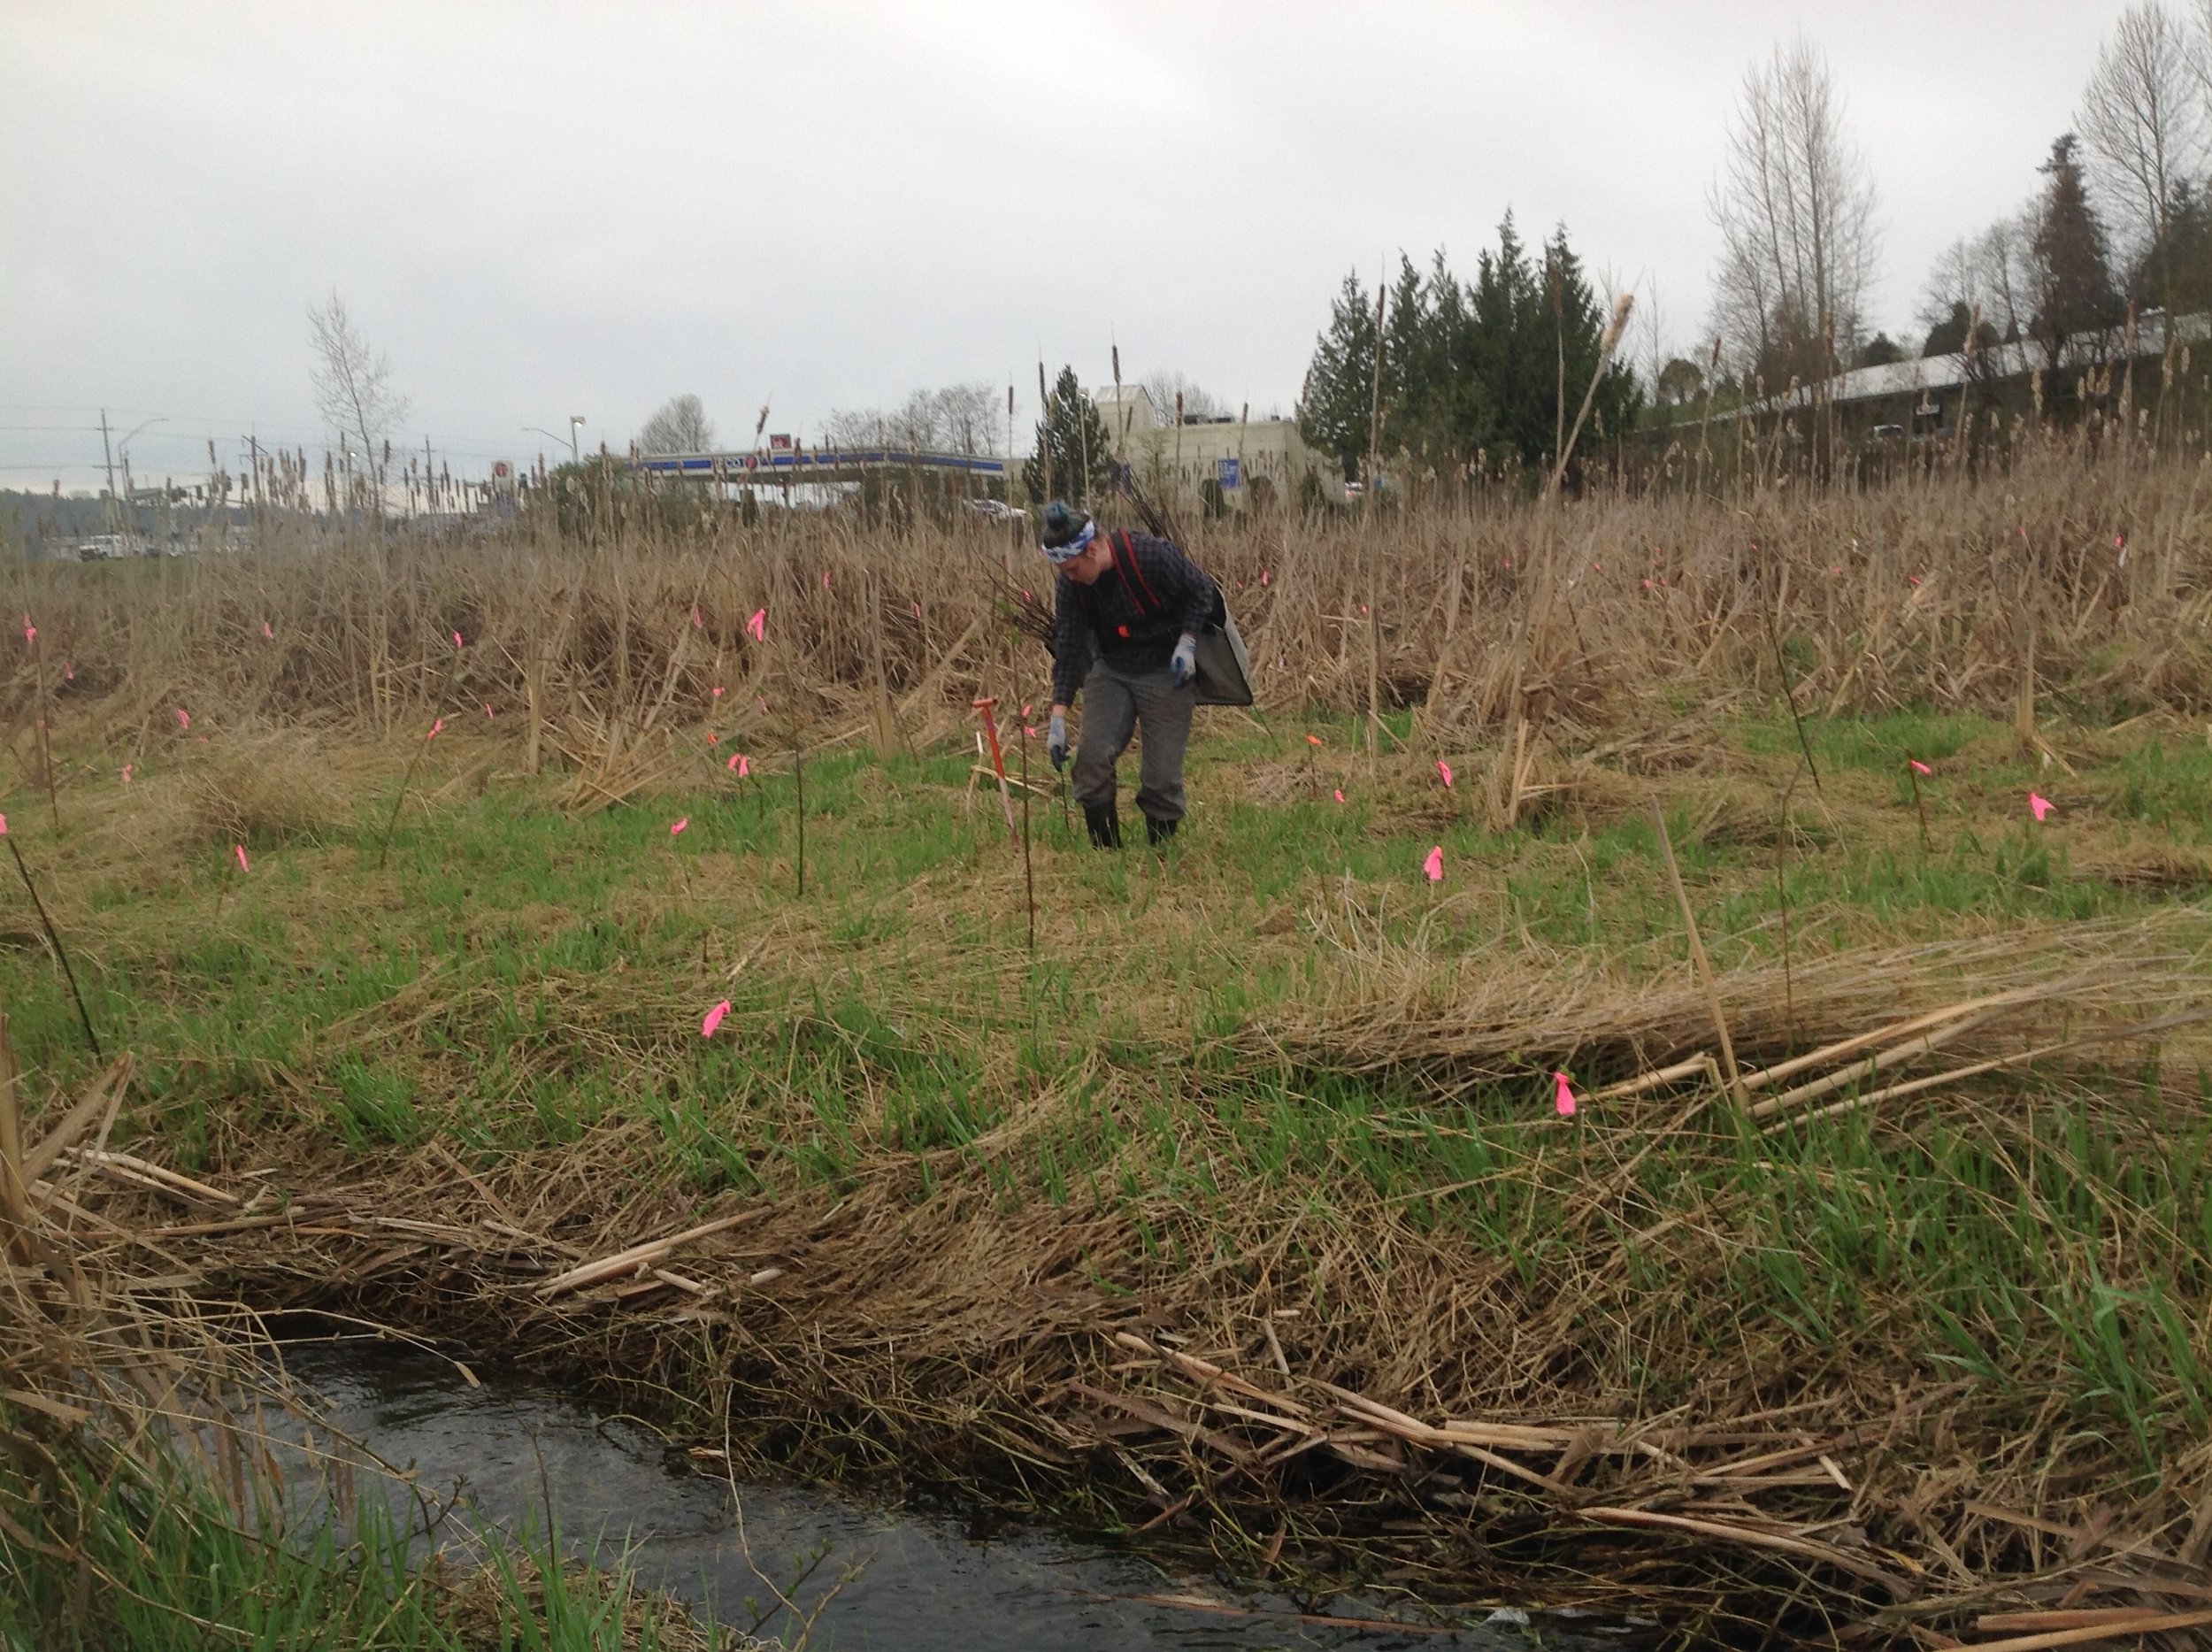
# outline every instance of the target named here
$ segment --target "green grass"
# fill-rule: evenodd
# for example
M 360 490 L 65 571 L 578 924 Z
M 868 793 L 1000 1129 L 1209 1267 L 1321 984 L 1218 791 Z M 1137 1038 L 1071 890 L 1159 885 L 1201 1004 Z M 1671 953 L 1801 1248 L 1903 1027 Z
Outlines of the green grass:
M 52 1498 L 30 1498 L 0 1474 L 21 1538 L 0 1528 L 0 1568 L 12 1582 L 0 1591 L 0 1648 L 9 1652 L 86 1652 L 118 1647 L 134 1652 L 654 1652 L 668 1644 L 663 1610 L 639 1610 L 633 1574 L 618 1556 L 604 1570 L 585 1570 L 565 1557 L 560 1535 L 480 1533 L 478 1587 L 464 1594 L 455 1568 L 427 1569 L 406 1527 L 373 1498 L 358 1504 L 344 1534 L 327 1512 L 299 1530 L 243 1530 L 210 1487 L 182 1468 L 95 1474 L 81 1461 L 66 1458 L 70 1503 L 84 1516 L 66 1532 L 46 1518 Z M 81 1557 L 81 1564 L 53 1564 L 35 1549 L 43 1541 Z
M 315 845 L 266 848 L 216 916 L 212 871 L 98 864 L 26 830 L 25 853 L 48 865 L 94 1011 L 111 1045 L 136 1051 L 150 1105 L 126 1115 L 118 1135 L 188 1168 L 242 1168 L 265 1134 L 301 1130 L 357 1153 L 439 1139 L 479 1154 L 580 1141 L 607 1121 L 645 1120 L 650 1158 L 695 1190 L 782 1194 L 888 1167 L 914 1202 L 979 1189 L 998 1207 L 1119 1212 L 1133 1250 L 1096 1264 L 1110 1281 L 1232 1257 L 1256 1209 L 1297 1209 L 1323 1231 L 1354 1231 L 1377 1209 L 1469 1262 L 1499 1261 L 1531 1302 L 1582 1290 L 1589 1332 L 1578 1379 L 1657 1410 L 1696 1390 L 1701 1358 L 1740 1356 L 1748 1338 L 1800 1370 L 1834 1361 L 2002 1387 L 1992 1408 L 2019 1421 L 2047 1401 L 2146 1485 L 2177 1433 L 2202 1427 L 2212 1399 L 2212 1133 L 2166 1093 L 2026 1074 L 1988 1100 L 1760 1135 L 1715 1115 L 1650 1151 L 1614 1203 L 1593 1216 L 1581 1196 L 1634 1149 L 1552 1119 L 1540 1068 L 1440 1108 L 1403 1081 L 1253 1068 L 1224 1043 L 1241 1027 L 1313 997 L 1337 966 L 1311 920 L 1356 921 L 1382 949 L 1509 972 L 1580 956 L 1633 979 L 1680 958 L 1679 920 L 1647 813 L 1557 811 L 1509 834 L 1480 824 L 1471 773 L 1448 795 L 1409 756 L 1371 788 L 1348 726 L 1285 722 L 1270 734 L 1225 721 L 1207 728 L 1190 780 L 1197 813 L 1167 855 L 1090 853 L 1052 804 L 1033 806 L 1040 950 L 1024 955 L 1021 869 L 987 790 L 964 802 L 970 755 L 809 761 L 806 900 L 796 899 L 788 777 L 737 788 L 704 766 L 695 792 L 574 818 L 547 793 L 511 786 L 410 818 L 376 875 L 377 798 Z M 1800 780 L 1780 826 L 1800 736 L 1786 718 L 1745 721 L 1709 771 L 1662 780 L 1671 834 L 1707 943 L 1721 965 L 1777 957 L 1786 903 L 1798 958 L 1860 941 L 1927 940 L 2014 924 L 2149 912 L 2174 897 L 2111 867 L 2206 848 L 2212 820 L 2212 749 L 2171 732 L 2074 743 L 2075 778 L 2019 760 L 1993 724 L 1916 713 L 1807 725 L 1821 781 Z M 89 1071 L 67 995 L 40 954 L 0 954 L 16 1044 L 42 1080 L 68 1083 Z M 1902 775 L 1907 755 L 1926 761 L 1927 849 Z M 698 1017 L 724 995 L 733 1007 L 723 1035 L 702 1041 Z M 2048 828 L 2028 822 L 2030 786 L 2060 801 Z M 1417 871 L 1431 843 L 1447 856 L 1441 887 Z

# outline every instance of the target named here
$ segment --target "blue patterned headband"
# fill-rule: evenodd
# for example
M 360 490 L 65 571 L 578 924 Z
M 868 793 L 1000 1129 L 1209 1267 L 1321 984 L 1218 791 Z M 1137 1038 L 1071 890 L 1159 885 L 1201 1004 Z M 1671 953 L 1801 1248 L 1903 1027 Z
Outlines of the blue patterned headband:
M 1076 558 L 1093 542 L 1096 533 L 1095 520 L 1087 520 L 1080 533 L 1064 545 L 1043 547 L 1043 553 L 1054 566 L 1059 567 Z

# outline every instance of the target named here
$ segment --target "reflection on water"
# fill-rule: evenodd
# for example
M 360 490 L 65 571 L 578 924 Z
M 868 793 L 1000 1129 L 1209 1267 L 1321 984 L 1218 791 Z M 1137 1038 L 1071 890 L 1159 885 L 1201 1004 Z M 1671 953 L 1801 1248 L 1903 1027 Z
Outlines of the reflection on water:
M 1137 1558 L 1086 1548 L 1057 1534 L 1018 1527 L 994 1531 L 954 1511 L 873 1503 L 818 1488 L 761 1485 L 744 1487 L 743 1526 L 754 1561 L 780 1585 L 788 1585 L 796 1562 L 826 1549 L 827 1558 L 797 1595 L 805 1608 L 849 1565 L 866 1564 L 820 1615 L 813 1644 L 842 1652 L 984 1652 L 1067 1647 L 1091 1652 L 1319 1648 L 1492 1649 L 1620 1644 L 1602 1632 L 1531 1633 L 1510 1620 L 1453 1633 L 1297 1621 L 1294 1602 L 1257 1591 L 1231 1594 L 1210 1581 L 1168 1577 Z M 552 1511 L 565 1538 L 611 1551 L 629 1544 L 641 1576 L 726 1623 L 751 1624 L 746 1597 L 770 1598 L 747 1564 L 727 1483 L 701 1476 L 641 1424 L 601 1414 L 556 1390 L 507 1381 L 469 1389 L 445 1363 L 381 1345 L 294 1344 L 287 1363 L 325 1402 L 332 1422 L 437 1494 L 462 1486 L 464 1506 L 478 1518 L 505 1525 Z M 1338 1601 L 1329 1610 L 1338 1617 L 1404 1616 L 1377 1602 Z M 1189 1605 L 1138 1597 L 1191 1596 Z

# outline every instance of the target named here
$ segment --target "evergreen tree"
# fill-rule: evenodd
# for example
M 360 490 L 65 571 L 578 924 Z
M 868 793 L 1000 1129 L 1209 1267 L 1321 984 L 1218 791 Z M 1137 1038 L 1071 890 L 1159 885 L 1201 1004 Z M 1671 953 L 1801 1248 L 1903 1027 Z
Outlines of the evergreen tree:
M 1300 433 L 1313 448 L 1338 457 L 1347 480 L 1356 478 L 1368 447 L 1371 397 L 1376 335 L 1376 305 L 1354 273 L 1348 275 L 1333 305 L 1330 327 L 1317 339 L 1300 409 Z
M 1440 250 L 1425 279 L 1402 254 L 1381 331 L 1382 447 L 1440 467 L 1481 456 L 1494 465 L 1513 460 L 1534 470 L 1551 455 L 1598 366 L 1606 314 L 1561 229 L 1544 250 L 1541 265 L 1532 265 L 1509 216 L 1500 227 L 1498 248 L 1480 253 L 1474 279 L 1464 284 L 1452 274 Z M 1307 440 L 1340 457 L 1348 476 L 1356 475 L 1369 447 L 1376 340 L 1374 302 L 1350 276 L 1333 304 L 1330 329 L 1317 340 L 1301 420 Z M 1643 393 L 1625 362 L 1610 364 L 1594 400 L 1589 437 L 1626 429 L 1640 412 Z
M 1472 450 L 1487 450 L 1493 460 L 1502 460 L 1509 451 L 1532 466 L 1553 447 L 1558 414 L 1558 376 L 1547 291 L 1540 277 L 1530 265 L 1509 212 L 1501 224 L 1496 254 L 1486 250 L 1479 256 L 1471 298 L 1471 342 L 1470 370 L 1486 390 L 1486 415 L 1480 426 L 1468 433 Z
M 2000 335 L 1991 321 L 1983 320 L 1975 327 L 1972 311 L 1963 300 L 1955 300 L 1947 316 L 1931 328 L 1924 342 L 1923 357 L 1959 353 L 1965 350 L 1970 327 L 1973 327 L 1978 351 L 1991 349 L 2000 342 Z
M 1041 503 L 1057 497 L 1090 509 L 1113 491 L 1120 473 L 1110 434 L 1094 402 L 1081 388 L 1071 366 L 1064 366 L 1047 398 L 1042 417 L 1036 427 L 1034 450 L 1024 467 L 1024 484 L 1031 498 Z
M 2073 335 L 2113 327 L 2122 319 L 2124 308 L 2113 283 L 2106 232 L 2090 200 L 2077 155 L 2078 139 L 2070 132 L 2055 141 L 2049 159 L 2039 169 L 2050 181 L 2035 210 L 2032 250 L 2036 269 L 2036 311 L 2030 331 L 2055 364 L 2062 343 Z
M 2212 210 L 2203 195 L 2185 180 L 2176 185 L 2167 215 L 2165 275 L 2170 313 L 2177 315 L 2200 314 L 2212 309 Z M 2147 254 L 2136 270 L 2131 287 L 2146 298 L 2154 291 L 2154 261 Z

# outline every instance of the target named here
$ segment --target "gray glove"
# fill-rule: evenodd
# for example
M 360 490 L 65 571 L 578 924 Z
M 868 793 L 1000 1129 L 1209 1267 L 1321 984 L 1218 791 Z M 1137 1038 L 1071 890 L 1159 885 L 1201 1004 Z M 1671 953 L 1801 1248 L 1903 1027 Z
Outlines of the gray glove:
M 1170 661 L 1170 675 L 1173 685 L 1178 690 L 1189 685 L 1195 675 L 1195 655 L 1196 639 L 1193 634 L 1187 633 L 1182 634 Z
M 1049 719 L 1048 743 L 1048 754 L 1054 771 L 1059 771 L 1066 762 L 1068 755 L 1067 734 L 1065 718 L 1063 713 L 1053 712 Z

